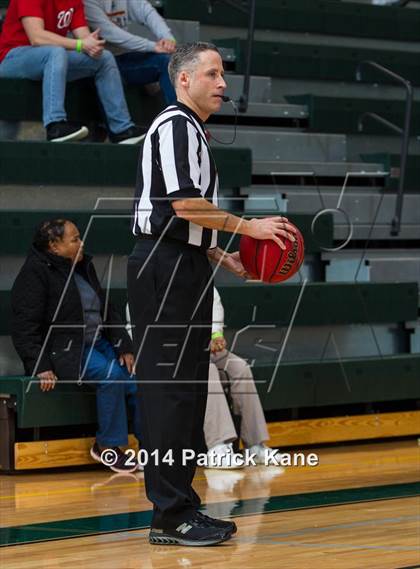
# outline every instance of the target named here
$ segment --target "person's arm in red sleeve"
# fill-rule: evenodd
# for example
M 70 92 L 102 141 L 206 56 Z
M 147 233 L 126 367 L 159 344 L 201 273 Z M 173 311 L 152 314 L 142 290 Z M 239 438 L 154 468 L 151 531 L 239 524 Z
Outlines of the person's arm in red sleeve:
M 76 50 L 78 40 L 82 38 L 82 51 L 92 57 L 99 57 L 102 53 L 105 42 L 104 40 L 99 39 L 99 29 L 91 34 L 86 24 L 82 3 L 73 16 L 72 27 L 74 26 L 73 33 L 76 39 L 67 37 L 45 30 L 41 0 L 21 0 L 21 4 L 19 7 L 19 13 L 25 31 L 32 46 L 38 46 L 49 45 L 63 47 L 68 50 Z
M 17 14 L 19 19 L 26 17 L 35 17 L 43 19 L 44 17 L 43 0 L 19 0 L 17 6 Z
M 76 7 L 73 16 L 70 27 L 73 34 L 76 30 L 80 28 L 84 28 L 90 33 L 86 19 L 82 0 L 81 0 Z
M 26 34 L 32 46 L 50 45 L 63 47 L 69 50 L 76 50 L 76 40 L 64 37 L 49 31 L 45 30 L 44 14 L 44 4 L 43 0 L 19 0 L 17 10 L 18 16 L 21 21 Z
M 38 46 L 44 46 L 46 45 L 63 47 L 68 50 L 76 50 L 77 43 L 77 39 L 70 38 L 45 30 L 44 19 L 41 17 L 25 16 L 21 19 L 23 27 L 31 45 L 35 47 Z

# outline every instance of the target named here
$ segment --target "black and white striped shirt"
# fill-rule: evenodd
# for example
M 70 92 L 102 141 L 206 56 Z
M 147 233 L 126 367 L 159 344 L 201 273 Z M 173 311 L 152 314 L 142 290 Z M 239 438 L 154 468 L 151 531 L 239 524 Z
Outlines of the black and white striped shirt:
M 157 116 L 147 133 L 139 160 L 134 208 L 133 233 L 138 236 L 146 234 L 171 238 L 206 249 L 217 246 L 217 231 L 204 228 L 192 222 L 177 217 L 171 205 L 172 199 L 203 198 L 218 206 L 218 178 L 215 163 L 205 136 L 204 125 L 198 116 L 184 104 L 178 102 L 167 108 Z

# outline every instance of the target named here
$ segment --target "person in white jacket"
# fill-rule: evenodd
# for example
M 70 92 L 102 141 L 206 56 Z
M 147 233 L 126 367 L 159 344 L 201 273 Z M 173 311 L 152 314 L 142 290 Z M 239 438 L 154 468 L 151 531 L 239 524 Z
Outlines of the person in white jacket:
M 176 43 L 173 34 L 165 21 L 147 0 L 84 0 L 85 14 L 91 29 L 95 30 L 99 28 L 101 37 L 106 41 L 107 48 L 114 53 L 123 80 L 128 84 L 143 85 L 159 81 L 161 89 L 167 104 L 173 103 L 176 99 L 176 95 L 168 74 L 169 55 L 174 52 Z M 129 32 L 128 25 L 130 21 L 145 25 L 156 36 L 156 41 L 152 41 Z
M 208 449 L 207 462 L 207 468 L 241 468 L 244 462 L 241 457 L 233 452 L 232 442 L 239 436 L 245 447 L 255 456 L 254 460 L 258 464 L 265 464 L 268 448 L 264 443 L 269 437 L 263 410 L 255 385 L 251 369 L 245 360 L 227 350 L 223 331 L 224 327 L 224 308 L 218 291 L 214 287 L 213 318 L 211 346 L 211 359 L 209 373 L 208 395 L 204 426 L 205 441 Z M 241 416 L 240 433 L 237 434 L 219 374 L 223 374 L 229 383 L 234 413 Z M 279 461 L 281 456 L 277 453 L 274 458 Z

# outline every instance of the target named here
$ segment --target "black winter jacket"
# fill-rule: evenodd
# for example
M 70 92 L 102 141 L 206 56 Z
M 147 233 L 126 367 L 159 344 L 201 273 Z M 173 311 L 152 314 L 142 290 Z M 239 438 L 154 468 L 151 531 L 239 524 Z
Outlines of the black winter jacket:
M 69 259 L 47 252 L 40 252 L 33 246 L 14 283 L 12 290 L 12 339 L 15 347 L 24 364 L 26 374 L 32 376 L 47 370 L 53 370 L 59 379 L 79 379 L 84 343 L 84 324 L 83 309 L 79 292 L 74 277 L 70 277 L 72 263 Z M 77 265 L 76 270 L 87 280 L 97 293 L 100 299 L 103 324 L 122 324 L 122 319 L 108 302 L 105 320 L 105 294 L 102 290 L 90 256 L 86 255 Z M 115 348 L 118 354 L 133 352 L 132 343 L 126 329 L 122 326 L 115 328 L 105 328 L 103 333 Z

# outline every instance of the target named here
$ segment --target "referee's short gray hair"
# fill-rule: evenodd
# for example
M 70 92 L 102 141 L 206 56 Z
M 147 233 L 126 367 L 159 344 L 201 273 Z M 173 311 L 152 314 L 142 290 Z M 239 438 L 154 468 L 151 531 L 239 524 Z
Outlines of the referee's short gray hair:
M 171 56 L 168 67 L 170 79 L 174 87 L 176 86 L 176 80 L 179 73 L 185 70 L 192 72 L 194 68 L 197 64 L 199 59 L 199 54 L 206 51 L 214 51 L 220 54 L 220 52 L 214 44 L 205 42 L 195 42 L 193 43 L 187 43 L 177 46 L 176 51 Z

